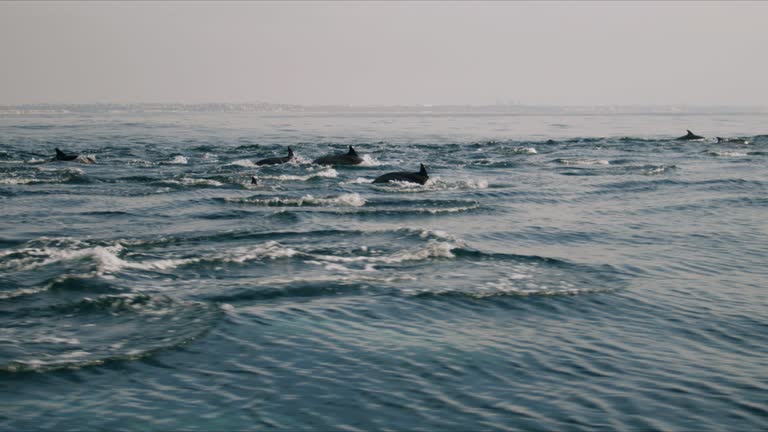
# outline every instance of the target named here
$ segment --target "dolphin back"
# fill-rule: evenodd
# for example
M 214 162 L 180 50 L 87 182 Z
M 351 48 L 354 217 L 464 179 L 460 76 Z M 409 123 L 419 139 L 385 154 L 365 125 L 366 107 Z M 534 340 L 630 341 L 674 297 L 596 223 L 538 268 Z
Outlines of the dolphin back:
M 393 172 L 382 175 L 376 178 L 372 183 L 385 183 L 395 181 L 415 183 L 423 185 L 426 183 L 429 177 L 423 164 L 420 164 L 420 172 Z
M 359 156 L 352 146 L 350 144 L 348 153 L 338 153 L 326 155 L 317 159 L 312 163 L 323 165 L 355 165 L 360 164 L 363 160 Z

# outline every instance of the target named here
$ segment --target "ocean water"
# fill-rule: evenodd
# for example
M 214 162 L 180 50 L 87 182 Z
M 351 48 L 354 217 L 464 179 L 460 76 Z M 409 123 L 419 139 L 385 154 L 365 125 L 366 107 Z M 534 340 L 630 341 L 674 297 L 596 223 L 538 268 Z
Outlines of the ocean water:
M 0 115 L 0 430 L 626 430 L 768 430 L 768 134 L 768 116 L 743 114 L 641 115 L 350 114 L 139 112 L 135 111 L 47 112 Z M 384 172 L 416 169 L 424 162 L 432 178 L 425 186 L 369 183 Z M 366 161 L 360 167 L 313 166 L 310 160 L 353 144 Z M 97 165 L 49 161 L 55 148 L 96 157 Z M 256 167 L 256 159 L 283 155 L 290 144 L 298 159 L 284 166 Z M 674 142 L 687 128 L 708 137 L 704 142 Z M 714 136 L 747 137 L 750 145 L 717 143 Z

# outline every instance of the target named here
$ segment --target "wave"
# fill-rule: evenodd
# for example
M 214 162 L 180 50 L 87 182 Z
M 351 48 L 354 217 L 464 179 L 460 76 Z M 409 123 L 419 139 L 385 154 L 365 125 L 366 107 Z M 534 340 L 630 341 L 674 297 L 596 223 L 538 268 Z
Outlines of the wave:
M 363 154 L 365 155 L 361 156 L 362 162 L 357 166 L 366 167 L 374 167 L 382 165 L 381 162 L 372 156 L 368 154 Z
M 661 165 L 645 165 L 637 167 L 633 167 L 633 170 L 639 170 L 640 174 L 647 175 L 658 175 L 667 173 L 673 171 L 678 170 L 678 167 L 675 165 L 669 165 L 663 164 Z
M 338 176 L 338 172 L 332 168 L 328 168 L 317 172 L 302 176 L 298 175 L 289 175 L 287 174 L 275 176 L 265 175 L 256 175 L 255 177 L 258 179 L 267 179 L 283 181 L 308 181 L 319 178 L 335 178 Z
M 141 159 L 131 159 L 127 161 L 128 166 L 145 167 L 157 166 L 157 163 Z
M 19 173 L 13 172 L 7 177 L 0 177 L 0 185 L 17 185 L 40 184 L 63 183 L 89 183 L 90 179 L 82 169 L 76 168 L 56 169 L 37 167 L 31 172 L 21 172 Z
M 520 154 L 533 155 L 538 154 L 538 152 L 536 148 L 532 147 L 514 147 L 509 149 L 505 148 L 501 149 L 502 154 L 503 153 L 512 154 Z
M 282 198 L 278 197 L 272 198 L 259 198 L 255 197 L 247 198 L 225 198 L 225 201 L 230 202 L 249 204 L 272 207 L 292 207 L 315 206 L 338 206 L 361 207 L 366 204 L 366 200 L 360 195 L 356 193 L 348 193 L 337 196 L 323 197 L 315 197 L 311 195 L 307 195 L 297 198 Z
M 181 164 L 188 164 L 189 161 L 187 157 L 180 155 L 178 155 L 169 161 L 161 162 L 161 164 L 169 165 L 168 164 L 172 165 Z
M 60 247 L 26 248 L 4 252 L 0 257 L 0 270 L 19 272 L 25 272 L 39 269 L 46 266 L 66 262 L 81 262 L 80 269 L 74 276 L 81 278 L 93 278 L 114 279 L 115 275 L 125 270 L 160 272 L 174 269 L 181 266 L 205 262 L 238 263 L 261 259 L 274 259 L 295 256 L 298 252 L 273 241 L 255 246 L 230 248 L 222 252 L 199 256 L 135 261 L 134 257 L 126 254 L 124 245 L 119 242 L 109 246 L 92 246 L 79 240 L 63 243 Z
M 559 164 L 566 165 L 609 165 L 610 161 L 603 159 L 593 159 L 571 158 L 562 158 L 558 159 L 555 159 L 554 162 Z
M 162 184 L 166 184 L 188 186 L 208 186 L 219 187 L 224 186 L 224 183 L 214 180 L 201 178 L 197 178 L 181 177 L 183 178 L 176 179 L 162 180 L 157 183 Z
M 0 357 L 0 372 L 13 373 L 30 371 L 41 372 L 66 368 L 79 368 L 114 361 L 131 360 L 147 356 L 159 351 L 179 347 L 200 337 L 210 329 L 222 314 L 217 306 L 199 302 L 180 301 L 164 296 L 151 296 L 143 294 L 127 294 L 87 298 L 71 303 L 53 305 L 43 308 L 18 310 L 7 318 L 24 325 L 7 326 L 3 336 L 10 349 Z
M 446 180 L 439 176 L 429 177 L 427 182 L 423 185 L 408 182 L 394 181 L 386 183 L 376 184 L 372 184 L 372 187 L 383 191 L 396 192 L 429 192 L 434 191 L 457 190 L 485 189 L 489 187 L 488 181 L 484 179 L 477 179 L 471 178 Z M 363 183 L 364 178 L 360 178 L 351 182 L 343 182 L 339 184 Z M 366 183 L 371 183 L 371 180 Z
M 734 151 L 725 151 L 718 150 L 714 151 L 709 151 L 708 154 L 712 156 L 727 157 L 744 157 L 748 155 L 746 152 Z

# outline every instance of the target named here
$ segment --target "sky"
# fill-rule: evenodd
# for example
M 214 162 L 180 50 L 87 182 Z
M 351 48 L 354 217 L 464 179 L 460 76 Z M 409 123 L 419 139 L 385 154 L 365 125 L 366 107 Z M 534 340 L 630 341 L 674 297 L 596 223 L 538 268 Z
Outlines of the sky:
M 254 103 L 385 105 L 518 103 L 528 105 L 768 105 L 768 2 L 238 2 L 0 2 L 0 105 L 43 103 Z

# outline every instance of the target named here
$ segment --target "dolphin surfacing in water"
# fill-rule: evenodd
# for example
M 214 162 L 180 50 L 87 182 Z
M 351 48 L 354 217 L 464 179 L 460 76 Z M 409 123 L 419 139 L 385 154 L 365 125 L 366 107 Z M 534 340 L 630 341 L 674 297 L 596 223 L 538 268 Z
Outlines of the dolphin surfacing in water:
M 743 144 L 749 144 L 749 141 L 745 139 L 739 138 L 728 138 L 716 137 L 718 143 L 722 143 Z
M 393 172 L 382 175 L 374 179 L 372 183 L 385 183 L 393 181 L 416 183 L 422 185 L 426 183 L 429 178 L 428 174 L 424 165 L 420 163 L 420 171 L 416 172 Z
M 348 153 L 338 153 L 326 155 L 316 159 L 313 163 L 321 165 L 356 165 L 361 163 L 363 159 L 359 157 L 357 153 L 350 144 Z
M 697 135 L 693 133 L 689 130 L 687 130 L 687 134 L 683 136 L 676 138 L 676 140 L 681 141 L 703 140 L 706 139 L 702 136 Z
M 283 157 L 276 157 L 263 159 L 256 162 L 256 165 L 274 165 L 286 163 L 293 159 L 294 155 L 292 149 L 288 146 L 288 152 L 287 156 Z
M 91 157 L 82 155 L 77 155 L 67 154 L 62 151 L 58 148 L 55 147 L 56 155 L 54 160 L 61 161 L 78 161 L 84 163 L 92 164 L 97 162 Z

